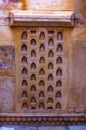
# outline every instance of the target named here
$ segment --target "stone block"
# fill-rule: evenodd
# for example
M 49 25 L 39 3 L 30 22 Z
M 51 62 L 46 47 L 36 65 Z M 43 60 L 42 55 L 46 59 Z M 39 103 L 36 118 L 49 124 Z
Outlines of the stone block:
M 39 127 L 39 130 L 65 130 L 65 126 L 56 126 L 50 127 L 46 126 L 44 127 Z

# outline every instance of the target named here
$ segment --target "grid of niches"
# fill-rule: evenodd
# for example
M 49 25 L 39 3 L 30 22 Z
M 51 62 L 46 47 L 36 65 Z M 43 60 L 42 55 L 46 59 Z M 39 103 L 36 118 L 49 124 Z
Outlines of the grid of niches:
M 62 108 L 62 101 L 61 103 L 62 97 L 62 85 L 63 87 L 62 80 L 63 74 L 62 70 L 63 58 L 63 33 L 60 31 L 51 30 L 47 31 L 43 30 L 40 31 L 36 30 L 29 30 L 29 34 L 28 35 L 27 31 L 23 31 L 21 35 L 21 63 L 22 69 L 21 67 L 22 82 L 21 80 L 22 88 L 21 94 L 22 104 L 22 110 L 26 111 L 41 110 L 45 111 L 48 110 L 61 110 Z

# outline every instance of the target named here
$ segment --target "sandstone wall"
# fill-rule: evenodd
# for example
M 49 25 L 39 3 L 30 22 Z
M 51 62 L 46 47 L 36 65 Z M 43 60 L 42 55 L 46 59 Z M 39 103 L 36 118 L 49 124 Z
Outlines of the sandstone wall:
M 77 112 L 84 112 L 86 110 L 86 106 L 85 102 L 86 98 L 86 78 L 85 80 L 86 72 L 86 60 L 85 62 L 86 56 L 86 49 L 85 45 L 86 41 L 86 12 L 85 14 L 86 10 L 86 3 L 84 0 L 83 2 L 78 0 L 76 1 L 75 2 L 75 13 L 76 13 L 75 15 L 77 19 L 75 25 L 76 25 L 72 32 L 71 33 L 71 46 L 70 50 L 71 54 L 70 63 L 70 73 L 69 71 L 70 75 L 69 88 L 69 97 L 70 97 L 68 102 L 69 106 L 69 107 L 73 107 L 73 109 L 70 109 Z
M 69 67 L 68 71 L 69 75 L 68 86 L 68 99 L 67 103 L 68 111 L 71 112 L 84 112 L 86 108 L 86 102 L 85 104 L 86 96 L 86 78 L 85 80 L 86 74 L 86 1 L 84 0 L 46 0 L 41 1 L 39 0 L 26 0 L 28 1 L 21 0 L 17 2 L 19 3 L 7 3 L 3 1 L 0 1 L 1 2 L 0 5 L 0 105 L 1 103 L 0 112 L 11 112 L 15 111 L 16 107 L 15 102 L 16 104 L 16 90 L 15 92 L 16 87 L 15 80 L 16 80 L 15 75 L 15 69 L 16 65 L 15 60 L 15 33 L 14 33 L 16 29 L 14 28 L 9 27 L 8 22 L 9 10 L 14 9 L 22 9 L 23 6 L 21 5 L 24 5 L 24 9 L 37 10 L 41 10 L 39 9 L 46 10 L 73 10 L 75 13 L 75 27 L 72 29 L 71 34 L 71 44 L 69 47 L 68 55 Z
M 28 1 L 30 2 L 29 7 L 29 9 L 37 9 L 41 10 L 39 9 L 48 10 L 73 10 L 74 8 L 74 2 L 70 0 L 46 0 L 48 1 L 44 0 L 42 1 L 38 0 L 34 1 L 36 0 L 30 0 L 32 1 Z

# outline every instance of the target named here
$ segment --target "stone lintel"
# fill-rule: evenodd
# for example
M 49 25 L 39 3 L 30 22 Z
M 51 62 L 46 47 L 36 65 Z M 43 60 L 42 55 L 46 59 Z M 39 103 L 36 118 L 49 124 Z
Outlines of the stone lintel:
M 64 27 L 73 27 L 74 25 L 74 15 L 73 11 L 21 11 L 17 10 L 16 12 L 16 10 L 12 10 L 12 12 L 11 10 L 9 14 L 10 20 L 10 26 L 56 26 L 61 27 L 59 26 Z

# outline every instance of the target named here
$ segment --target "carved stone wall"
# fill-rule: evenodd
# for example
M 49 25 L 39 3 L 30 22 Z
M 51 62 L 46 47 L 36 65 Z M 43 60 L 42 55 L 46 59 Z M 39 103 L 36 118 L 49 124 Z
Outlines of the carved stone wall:
M 40 42 L 39 41 L 39 36 L 40 32 L 44 30 L 46 39 L 45 42 L 48 43 L 48 34 L 46 28 L 35 28 L 36 31 L 37 29 L 37 35 L 34 35 L 35 32 L 33 27 L 29 28 L 25 27 L 19 27 L 21 28 L 15 27 L 10 27 L 9 24 L 9 12 L 11 9 L 20 10 L 24 9 L 35 10 L 70 10 L 74 11 L 75 15 L 75 24 L 74 28 L 54 28 L 55 33 L 56 31 L 57 33 L 59 29 L 63 30 L 63 35 L 64 39 L 63 43 L 64 55 L 62 54 L 57 56 L 61 57 L 61 55 L 63 60 L 63 64 L 61 67 L 63 70 L 63 75 L 62 79 L 64 83 L 62 90 L 62 97 L 63 99 L 61 100 L 63 113 L 68 113 L 66 114 L 73 113 L 85 113 L 86 111 L 86 79 L 85 81 L 86 73 L 86 44 L 85 46 L 86 40 L 86 4 L 85 0 L 81 1 L 82 0 L 74 0 L 76 1 L 70 0 L 51 0 L 43 1 L 35 0 L 37 1 L 32 0 L 22 1 L 21 0 L 13 2 L 14 1 L 4 1 L 2 0 L 0 4 L 0 112 L 2 113 L 12 112 L 17 113 L 15 112 L 20 112 L 20 109 L 22 106 L 22 102 L 21 95 L 26 95 L 25 90 L 23 94 L 22 94 L 22 90 L 24 90 L 20 88 L 22 79 L 21 81 L 22 76 L 21 75 L 22 69 L 26 70 L 29 64 L 28 74 L 29 72 L 30 76 L 32 72 L 30 68 L 30 64 L 29 57 L 28 60 L 29 63 L 28 65 L 25 66 L 21 65 L 21 61 L 22 55 L 27 55 L 27 53 L 23 53 L 21 52 L 21 48 L 28 49 L 25 45 L 29 46 L 31 38 L 32 39 L 36 39 L 37 44 L 37 48 L 33 47 L 35 48 L 33 50 L 37 51 L 37 58 L 40 56 L 44 56 L 41 52 L 38 52 L 40 48 L 43 52 L 43 44 L 42 46 L 42 50 L 39 44 L 44 43 Z M 28 41 L 23 43 L 21 39 L 21 35 L 23 31 L 27 31 L 28 33 Z M 39 90 L 38 87 L 39 79 L 37 76 L 37 80 L 38 81 L 34 84 L 37 85 L 38 92 L 36 95 L 37 101 L 38 99 Z M 42 68 L 38 67 L 37 71 L 37 75 L 38 77 L 40 71 L 44 74 L 44 71 L 39 70 Z M 51 37 L 53 38 L 55 44 L 57 42 L 55 37 L 54 37 L 52 33 Z M 48 70 L 46 66 L 45 66 L 44 66 L 45 74 Z M 53 97 L 55 98 L 55 92 L 57 91 L 54 89 Z M 39 65 L 38 60 L 39 62 L 38 58 L 36 62 L 36 65 Z M 53 65 L 57 66 L 56 65 L 55 60 L 54 58 Z M 55 50 L 55 46 L 53 52 L 56 58 Z M 56 68 L 55 66 L 53 73 L 53 75 L 56 71 Z M 47 96 L 47 89 L 48 85 L 47 84 L 46 91 L 46 98 Z M 46 63 L 48 67 L 48 58 L 46 58 L 47 62 Z M 30 56 L 30 50 L 28 50 L 28 54 L 29 54 L 28 56 Z M 46 52 L 45 57 L 48 56 L 47 50 Z M 28 88 L 30 89 L 31 84 L 29 84 Z M 32 34 L 29 35 L 29 34 L 32 29 Z M 49 29 L 53 31 L 53 28 Z M 29 98 L 28 105 L 30 101 L 30 99 Z M 25 107 L 26 105 L 27 104 L 23 104 Z M 28 90 L 29 95 L 30 91 Z M 33 63 L 33 67 L 35 67 L 34 65 Z M 54 78 L 56 81 L 56 76 L 55 78 Z M 55 83 L 53 86 L 55 87 Z M 24 98 L 25 102 L 26 98 Z M 54 107 L 55 109 L 55 105 L 54 103 Z M 16 94 L 19 93 L 19 95 Z M 34 60 L 35 62 L 35 57 Z
M 70 35 L 71 29 L 59 28 L 54 28 L 56 27 L 51 28 L 47 27 L 41 28 L 34 28 L 28 27 L 28 29 L 19 27 L 16 27 L 17 34 L 15 31 L 16 36 L 15 34 L 16 53 L 16 83 L 17 103 L 17 109 L 18 111 L 35 112 L 51 112 L 49 111 L 56 113 L 65 113 L 67 110 L 67 104 L 68 82 L 67 82 L 69 78 L 68 77 L 69 73 L 68 64 L 69 60 L 68 56 L 69 56 L 68 52 L 68 48 L 71 42 L 70 41 Z M 67 33 L 69 36 L 66 38 Z

